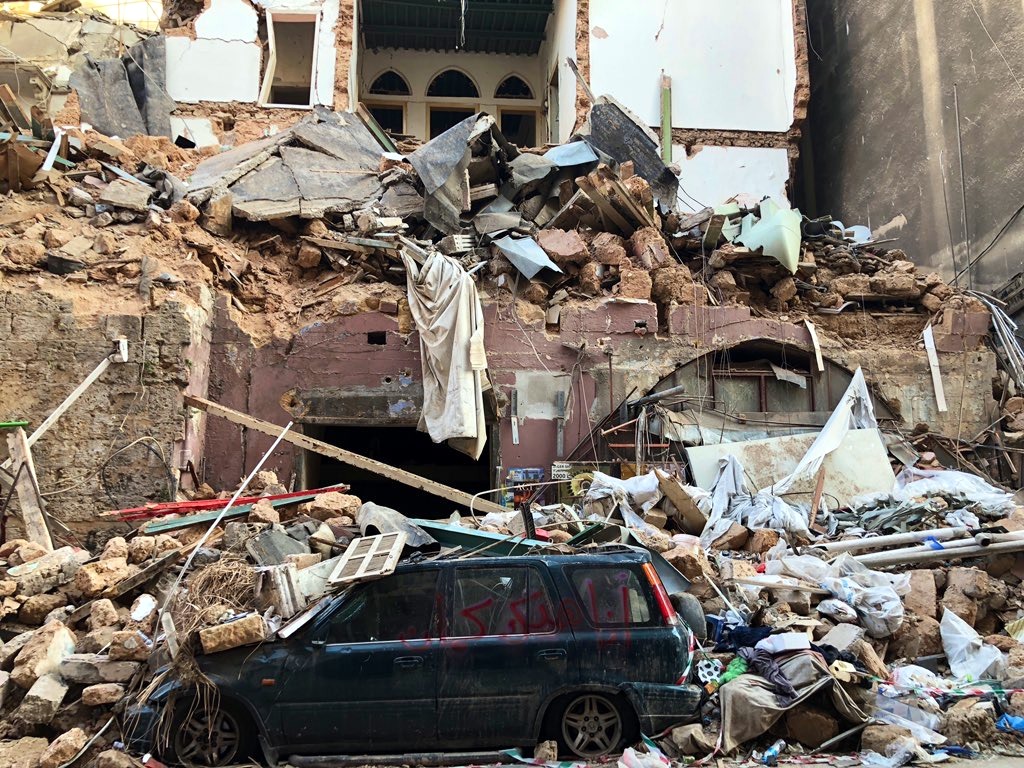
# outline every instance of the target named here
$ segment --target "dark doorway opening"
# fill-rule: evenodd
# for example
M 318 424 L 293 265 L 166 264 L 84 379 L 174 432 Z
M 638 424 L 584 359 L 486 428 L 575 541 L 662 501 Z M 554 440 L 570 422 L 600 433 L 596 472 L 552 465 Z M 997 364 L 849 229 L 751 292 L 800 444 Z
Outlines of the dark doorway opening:
M 471 108 L 453 108 L 431 107 L 429 111 L 429 124 L 430 138 L 435 138 L 465 119 L 475 114 L 476 110 Z
M 410 427 L 332 426 L 305 426 L 305 433 L 330 444 L 385 463 L 472 494 L 488 490 L 492 486 L 488 449 L 476 461 L 444 444 L 435 444 L 427 434 Z M 407 516 L 434 519 L 446 518 L 455 510 L 465 513 L 464 507 L 373 473 L 353 467 L 307 451 L 304 456 L 305 468 L 305 487 L 321 487 L 337 483 L 350 484 L 352 493 L 361 499 L 396 509 Z

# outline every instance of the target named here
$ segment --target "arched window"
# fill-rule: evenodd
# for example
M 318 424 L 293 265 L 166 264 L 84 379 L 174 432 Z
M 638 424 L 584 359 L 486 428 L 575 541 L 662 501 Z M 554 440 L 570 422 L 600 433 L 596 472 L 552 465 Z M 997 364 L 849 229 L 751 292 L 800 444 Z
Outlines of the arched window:
M 532 90 L 527 82 L 517 75 L 509 75 L 499 84 L 495 92 L 495 98 L 504 99 L 525 99 L 529 100 L 534 98 Z
M 438 74 L 429 84 L 426 96 L 431 97 L 446 97 L 479 98 L 479 90 L 473 81 L 464 73 L 455 69 L 448 69 Z
M 406 80 L 398 73 L 393 70 L 388 70 L 377 77 L 370 86 L 369 93 L 373 95 L 398 96 L 407 96 L 411 95 L 411 90 Z

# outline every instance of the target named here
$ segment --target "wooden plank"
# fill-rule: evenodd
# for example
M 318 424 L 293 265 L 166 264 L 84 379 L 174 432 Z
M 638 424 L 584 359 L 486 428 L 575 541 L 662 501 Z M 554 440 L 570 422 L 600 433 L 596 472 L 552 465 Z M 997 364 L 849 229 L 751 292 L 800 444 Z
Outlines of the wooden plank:
M 426 492 L 475 511 L 508 513 L 509 509 L 487 500 L 364 456 L 331 445 L 307 436 L 289 431 L 284 436 L 284 441 L 352 466 L 369 471 L 400 483 Z M 201 398 L 185 395 L 185 404 L 244 427 L 275 437 L 282 434 L 284 428 Z
M 576 184 L 583 192 L 597 207 L 601 214 L 611 225 L 617 227 L 623 234 L 632 235 L 636 228 L 629 223 L 624 218 L 604 195 L 591 178 L 584 176 L 576 178 Z
M 816 526 L 817 519 L 823 493 L 826 474 L 826 468 L 823 463 L 818 471 L 809 514 L 810 518 L 809 523 L 812 527 Z
M 700 535 L 707 523 L 707 518 L 693 500 L 679 484 L 677 480 L 666 472 L 656 467 L 655 471 L 661 491 L 678 511 L 682 519 L 684 532 L 693 535 Z
M 19 427 L 6 436 L 11 459 L 15 466 L 24 464 L 24 468 L 17 476 L 15 487 L 19 500 L 21 515 L 28 540 L 41 546 L 48 552 L 53 551 L 53 545 L 47 524 L 41 495 L 39 493 L 38 483 L 26 434 L 23 428 Z
M 815 355 L 816 368 L 819 373 L 824 372 L 824 367 L 822 354 L 820 345 L 814 324 L 809 320 L 805 318 L 804 323 L 807 329 L 811 339 Z
M 4 109 L 19 129 L 27 131 L 31 131 L 31 119 L 24 111 L 18 102 L 16 96 L 8 84 L 0 84 L 0 101 L 3 105 Z

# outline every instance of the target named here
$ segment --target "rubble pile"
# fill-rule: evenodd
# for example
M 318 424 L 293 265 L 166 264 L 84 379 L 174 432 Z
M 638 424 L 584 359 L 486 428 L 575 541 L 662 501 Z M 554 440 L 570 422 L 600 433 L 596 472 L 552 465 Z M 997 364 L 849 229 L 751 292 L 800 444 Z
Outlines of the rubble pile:
M 675 174 L 659 158 L 656 138 L 611 99 L 598 99 L 588 123 L 571 142 L 543 150 L 520 150 L 506 141 L 489 115 L 475 115 L 404 156 L 355 116 L 319 110 L 286 130 L 209 157 L 148 136 L 127 140 L 47 125 L 9 139 L 21 175 L 1 175 L 4 192 L 20 193 L 29 204 L 0 216 L 0 268 L 7 274 L 49 272 L 76 283 L 109 282 L 136 289 L 144 302 L 163 291 L 194 290 L 196 281 L 217 285 L 243 314 L 284 315 L 290 325 L 300 316 L 367 310 L 382 301 L 402 303 L 390 290 L 406 282 L 403 253 L 420 263 L 434 250 L 453 257 L 491 292 L 511 291 L 547 311 L 549 324 L 557 324 L 562 303 L 606 297 L 657 302 L 663 323 L 673 305 L 747 304 L 767 312 L 837 313 L 849 308 L 885 304 L 936 313 L 957 293 L 936 274 L 920 275 L 902 250 L 855 238 L 828 220 L 808 220 L 768 199 L 750 209 L 731 203 L 691 213 L 682 212 Z M 358 285 L 379 286 L 372 301 L 358 293 Z M 192 172 L 187 184 L 174 174 Z

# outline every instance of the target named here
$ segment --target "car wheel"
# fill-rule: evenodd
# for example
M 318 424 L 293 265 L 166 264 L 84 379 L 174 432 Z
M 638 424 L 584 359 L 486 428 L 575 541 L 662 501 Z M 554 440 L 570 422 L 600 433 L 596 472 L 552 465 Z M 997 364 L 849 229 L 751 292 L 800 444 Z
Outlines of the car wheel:
M 669 597 L 677 613 L 687 625 L 699 641 L 704 642 L 707 638 L 707 624 L 704 612 L 699 600 L 690 593 L 682 592 L 675 592 Z
M 174 720 L 174 729 L 170 739 L 170 760 L 177 764 L 207 768 L 215 768 L 245 761 L 251 756 L 253 743 L 252 730 L 248 716 L 238 707 L 223 701 L 205 705 L 192 700 L 186 706 L 184 702 L 179 702 Z
M 618 702 L 609 696 L 594 692 L 588 692 L 570 698 L 562 712 L 560 720 L 560 741 L 563 748 L 582 758 L 596 758 L 621 750 L 625 740 L 626 724 L 624 714 Z

